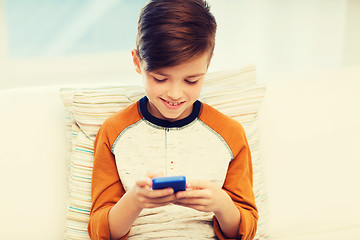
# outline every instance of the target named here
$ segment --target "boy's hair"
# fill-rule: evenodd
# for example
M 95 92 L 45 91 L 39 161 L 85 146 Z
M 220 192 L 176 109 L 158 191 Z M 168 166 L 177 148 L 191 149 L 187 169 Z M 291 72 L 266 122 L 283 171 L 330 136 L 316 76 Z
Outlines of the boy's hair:
M 214 17 L 210 11 L 210 7 L 205 0 L 150 0 L 142 9 L 139 16 L 138 25 L 138 30 L 136 42 L 136 46 L 139 59 L 146 64 L 144 70 L 150 71 L 164 67 L 175 66 L 179 64 L 184 63 L 209 51 L 209 61 L 215 47 L 215 37 L 217 25 Z

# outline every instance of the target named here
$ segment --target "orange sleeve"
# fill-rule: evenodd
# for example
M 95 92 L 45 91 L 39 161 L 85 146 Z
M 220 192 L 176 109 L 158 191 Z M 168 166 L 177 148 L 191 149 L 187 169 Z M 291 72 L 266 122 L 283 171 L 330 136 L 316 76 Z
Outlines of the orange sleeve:
M 247 144 L 246 139 L 244 139 L 246 144 L 242 148 L 237 156 L 230 162 L 227 174 L 223 188 L 228 194 L 232 199 L 239 211 L 241 216 L 237 239 L 246 240 L 250 240 L 254 238 L 257 228 L 258 212 L 255 203 L 255 198 L 253 192 L 253 178 L 251 157 L 249 148 Z M 219 225 L 215 217 L 214 218 L 214 228 L 217 236 L 222 240 L 227 238 L 223 234 Z
M 255 197 L 253 191 L 253 175 L 251 155 L 244 129 L 238 122 L 218 112 L 211 107 L 204 103 L 200 118 L 221 136 L 222 136 L 230 148 L 233 154 L 233 158 L 229 165 L 223 188 L 231 198 L 238 209 L 241 217 L 240 222 L 237 239 L 246 240 L 250 240 L 254 238 L 257 228 L 258 212 L 255 203 Z M 214 216 L 214 230 L 219 239 L 227 239 L 223 234 L 216 218 Z
M 125 191 L 118 174 L 115 158 L 112 152 L 112 145 L 119 133 L 129 124 L 129 120 L 132 122 L 136 121 L 136 114 L 130 114 L 133 116 L 133 118 L 127 116 L 126 121 L 119 124 L 119 119 L 115 116 L 104 123 L 101 127 L 97 135 L 94 145 L 94 163 L 93 168 L 91 190 L 92 204 L 90 212 L 90 220 L 88 226 L 88 232 L 91 239 L 110 240 L 110 233 L 108 216 L 111 209 L 120 199 L 125 193 Z M 134 109 L 136 113 L 136 106 L 133 107 L 125 111 L 130 112 Z M 126 239 L 127 235 L 122 238 L 122 239 Z M 114 122 L 117 124 L 112 124 Z

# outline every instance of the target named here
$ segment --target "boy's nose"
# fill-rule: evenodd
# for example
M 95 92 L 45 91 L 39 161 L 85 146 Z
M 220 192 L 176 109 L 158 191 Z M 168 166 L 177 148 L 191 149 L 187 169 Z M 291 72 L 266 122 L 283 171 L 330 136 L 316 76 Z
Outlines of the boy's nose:
M 168 97 L 172 99 L 173 100 L 177 100 L 181 98 L 183 94 L 182 91 L 181 86 L 178 85 L 180 84 L 172 84 L 168 90 Z

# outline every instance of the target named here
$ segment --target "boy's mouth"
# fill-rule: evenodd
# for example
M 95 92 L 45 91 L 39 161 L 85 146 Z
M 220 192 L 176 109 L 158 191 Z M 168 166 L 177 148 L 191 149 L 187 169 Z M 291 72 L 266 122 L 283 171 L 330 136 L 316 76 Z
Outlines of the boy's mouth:
M 175 110 L 181 107 L 184 102 L 171 102 L 164 99 L 161 99 L 164 103 L 166 107 L 172 110 Z
M 167 103 L 173 106 L 175 106 L 181 104 L 181 102 L 177 103 L 174 103 L 166 101 Z

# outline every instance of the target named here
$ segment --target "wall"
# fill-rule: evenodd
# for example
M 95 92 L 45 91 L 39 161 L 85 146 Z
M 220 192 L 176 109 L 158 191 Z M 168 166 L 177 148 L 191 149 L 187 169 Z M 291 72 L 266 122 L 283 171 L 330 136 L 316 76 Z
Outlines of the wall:
M 360 63 L 360 26 L 360 0 L 348 0 L 347 15 L 345 30 L 345 41 L 344 64 L 346 65 L 352 65 Z
M 5 12 L 4 5 L 2 0 L 0 0 L 0 67 L 3 66 L 4 66 L 5 62 L 7 59 L 7 42 L 6 29 L 5 16 Z M 0 71 L 0 75 L 1 73 L 3 71 Z
M 251 62 L 256 63 L 260 73 L 300 70 L 309 70 L 320 68 L 329 68 L 342 66 L 344 61 L 344 43 L 347 14 L 347 1 L 341 0 L 304 0 L 300 1 L 294 0 L 273 0 L 269 1 L 257 0 L 227 1 L 226 5 L 220 1 L 212 0 L 213 10 L 218 17 L 219 27 L 219 35 L 217 43 L 217 56 L 216 69 L 231 68 Z
M 209 0 L 218 23 L 217 43 L 212 64 L 209 71 L 216 71 L 237 68 L 252 63 L 256 64 L 259 78 L 275 72 L 292 71 L 310 71 L 316 69 L 340 67 L 346 65 L 360 64 L 360 47 L 358 43 L 360 38 L 358 25 L 359 21 L 360 2 L 356 0 L 305 0 L 301 1 L 293 0 L 225 0 L 221 1 Z M 134 71 L 131 62 L 130 51 L 117 51 L 101 54 L 64 56 L 60 57 L 46 57 L 31 59 L 9 58 L 7 54 L 7 42 L 5 22 L 4 0 L 0 0 L 0 89 L 30 86 L 43 85 L 101 82 L 114 82 L 141 83 Z

